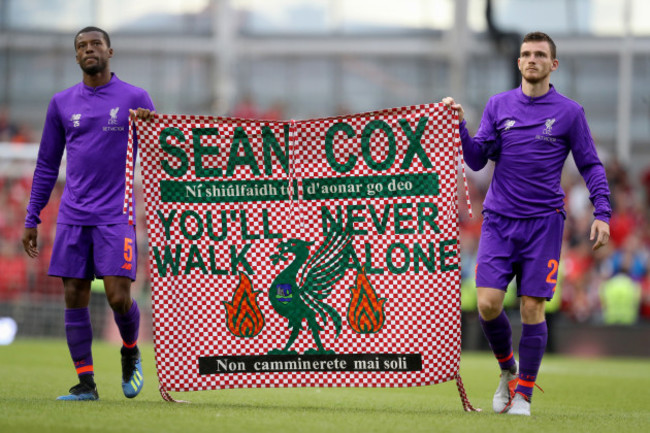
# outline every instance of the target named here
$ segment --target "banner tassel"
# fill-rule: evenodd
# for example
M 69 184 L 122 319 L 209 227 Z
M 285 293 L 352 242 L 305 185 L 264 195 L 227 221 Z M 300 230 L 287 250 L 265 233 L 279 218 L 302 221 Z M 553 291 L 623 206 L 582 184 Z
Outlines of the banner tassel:
M 129 122 L 127 149 L 125 183 L 125 193 L 123 207 L 123 214 L 128 213 L 128 220 L 130 225 L 134 224 L 133 190 L 135 169 L 134 156 L 134 144 L 135 124 L 134 120 Z
M 162 384 L 159 384 L 159 389 L 161 396 L 165 401 L 173 403 L 179 403 L 190 404 L 191 402 L 183 400 L 177 400 L 172 397 L 166 390 Z
M 459 129 L 458 114 L 454 111 L 454 119 L 456 122 L 456 129 L 454 135 L 454 141 L 456 149 L 457 149 L 458 161 L 461 168 L 464 186 L 465 191 L 465 195 L 467 204 L 469 217 L 473 219 L 473 215 L 469 192 L 468 184 L 465 170 L 465 166 L 462 148 L 462 143 L 460 138 Z
M 467 396 L 460 374 L 457 374 L 455 377 L 457 388 L 459 392 L 464 411 L 469 412 L 482 412 L 482 409 L 478 408 L 474 408 L 470 402 Z

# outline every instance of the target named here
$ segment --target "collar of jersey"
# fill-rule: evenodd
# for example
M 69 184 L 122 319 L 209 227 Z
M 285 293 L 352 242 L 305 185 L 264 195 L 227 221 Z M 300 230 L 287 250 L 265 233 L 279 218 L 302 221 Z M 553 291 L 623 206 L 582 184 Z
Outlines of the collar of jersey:
M 518 98 L 523 102 L 529 103 L 530 102 L 538 102 L 550 97 L 556 93 L 555 87 L 551 83 L 550 85 L 549 91 L 543 95 L 538 97 L 530 97 L 524 94 L 521 85 L 519 87 L 517 91 Z
M 83 80 L 81 83 L 82 87 L 87 91 L 92 92 L 90 93 L 95 93 L 108 87 L 111 86 L 118 81 L 119 81 L 118 77 L 112 71 L 111 76 L 111 80 L 110 78 L 109 82 L 104 85 L 96 87 L 87 86 L 87 85 L 83 83 Z

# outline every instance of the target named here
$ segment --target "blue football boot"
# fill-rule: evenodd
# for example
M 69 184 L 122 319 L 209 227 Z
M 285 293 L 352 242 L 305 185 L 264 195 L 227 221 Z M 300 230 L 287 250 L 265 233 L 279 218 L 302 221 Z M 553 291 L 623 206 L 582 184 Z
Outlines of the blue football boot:
M 94 401 L 99 399 L 96 385 L 93 384 L 92 386 L 86 383 L 79 383 L 71 388 L 68 395 L 59 396 L 56 400 L 69 401 Z
M 135 350 L 130 350 L 123 347 L 121 351 L 122 357 L 122 387 L 124 395 L 128 398 L 134 398 L 139 394 L 144 384 L 140 353 L 136 346 Z

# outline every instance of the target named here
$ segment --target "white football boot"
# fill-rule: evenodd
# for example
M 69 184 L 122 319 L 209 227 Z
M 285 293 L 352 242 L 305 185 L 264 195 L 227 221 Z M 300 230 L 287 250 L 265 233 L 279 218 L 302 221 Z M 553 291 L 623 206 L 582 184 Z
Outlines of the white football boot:
M 498 387 L 493 396 L 493 411 L 496 413 L 502 413 L 513 397 L 515 388 L 517 384 L 518 363 L 517 363 L 509 370 L 502 370 Z

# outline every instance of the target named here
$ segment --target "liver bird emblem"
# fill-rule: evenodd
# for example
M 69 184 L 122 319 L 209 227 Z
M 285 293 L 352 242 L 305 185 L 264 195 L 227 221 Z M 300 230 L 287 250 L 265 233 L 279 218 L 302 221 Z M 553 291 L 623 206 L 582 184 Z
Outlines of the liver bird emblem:
M 270 304 L 277 313 L 288 319 L 288 327 L 291 332 L 284 348 L 271 350 L 268 354 L 298 354 L 295 350 L 290 349 L 302 329 L 303 321 L 307 322 L 307 328 L 311 331 L 316 348 L 307 350 L 304 354 L 334 354 L 333 350 L 324 349 L 319 333 L 322 329 L 318 319 L 325 325 L 331 320 L 335 328 L 337 338 L 341 331 L 341 316 L 333 307 L 325 302 L 338 282 L 343 278 L 348 265 L 349 255 L 347 249 L 352 239 L 349 234 L 330 230 L 314 254 L 310 255 L 310 247 L 315 243 L 293 238 L 278 244 L 279 253 L 271 255 L 271 259 L 274 265 L 281 261 L 290 261 L 289 254 L 293 254 L 293 258 L 272 282 L 269 291 Z

